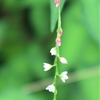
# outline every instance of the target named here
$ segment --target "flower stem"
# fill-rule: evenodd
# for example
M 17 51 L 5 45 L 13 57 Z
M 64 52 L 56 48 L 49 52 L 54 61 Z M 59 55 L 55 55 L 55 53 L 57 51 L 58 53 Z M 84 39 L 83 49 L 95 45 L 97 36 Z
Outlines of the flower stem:
M 54 61 L 54 65 L 57 65 L 55 66 L 56 70 L 55 68 L 55 74 L 53 83 L 56 89 L 54 93 L 54 95 L 53 100 L 56 100 L 57 90 L 56 86 L 57 84 L 56 85 L 57 77 L 58 76 L 59 76 L 58 68 L 57 61 L 60 55 L 59 54 L 59 46 L 56 45 L 56 48 L 57 54 Z M 58 11 L 58 23 L 57 34 L 61 33 L 60 32 L 61 26 L 61 19 L 60 10 L 60 6 L 59 4 Z
M 57 29 L 59 34 L 61 27 L 61 17 L 60 12 L 61 14 L 60 10 L 60 6 L 59 4 L 58 11 L 58 29 Z
M 56 89 L 56 83 L 58 72 L 57 59 L 58 59 L 56 55 L 54 63 L 56 65 L 55 69 L 56 67 L 55 72 L 55 74 L 53 83 Z M 57 88 L 54 93 L 54 95 L 53 100 L 56 100 L 57 90 Z

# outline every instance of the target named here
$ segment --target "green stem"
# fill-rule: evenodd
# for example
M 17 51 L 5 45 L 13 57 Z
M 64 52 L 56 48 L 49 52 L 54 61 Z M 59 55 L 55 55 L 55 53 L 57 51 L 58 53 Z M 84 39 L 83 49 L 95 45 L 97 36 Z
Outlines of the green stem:
M 53 100 L 56 100 L 57 91 L 56 86 L 57 76 L 59 75 L 57 62 L 59 55 L 59 48 L 56 44 L 56 48 L 57 54 L 54 61 L 54 65 L 57 65 L 55 66 L 56 70 L 55 68 L 55 74 L 53 83 L 55 87 L 56 91 L 55 89 Z M 58 23 L 57 34 L 59 34 L 61 27 L 61 20 L 60 11 L 60 7 L 59 5 L 58 12 Z
M 57 56 L 59 59 L 60 54 L 59 51 L 59 47 L 56 45 Z
M 57 56 L 56 55 L 54 63 L 56 66 L 55 74 L 53 83 L 56 89 L 56 83 L 58 72 L 57 60 Z M 54 95 L 53 100 L 56 100 L 57 90 L 57 88 L 54 93 Z
M 60 32 L 61 26 L 61 16 L 60 11 L 60 7 L 59 5 L 58 12 L 58 34 Z
M 54 94 L 54 96 L 53 100 L 56 100 L 57 90 L 56 90 Z
M 57 55 L 55 58 L 54 65 L 57 65 L 55 66 L 56 70 L 55 68 L 55 74 L 53 83 L 56 87 L 56 79 L 58 74 L 57 61 Z

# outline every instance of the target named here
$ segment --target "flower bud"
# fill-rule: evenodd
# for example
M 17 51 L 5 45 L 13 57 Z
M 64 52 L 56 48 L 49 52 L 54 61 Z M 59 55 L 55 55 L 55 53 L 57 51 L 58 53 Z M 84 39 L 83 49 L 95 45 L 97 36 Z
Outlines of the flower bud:
M 68 63 L 66 59 L 63 57 L 59 57 L 61 63 L 66 64 Z
M 55 5 L 57 8 L 60 4 L 60 0 L 55 0 Z
M 63 33 L 63 31 L 61 27 L 60 32 L 57 32 L 57 37 L 61 37 Z
M 59 33 L 60 37 L 61 37 L 63 33 L 62 27 L 60 30 L 60 35 Z
M 57 42 L 55 43 L 59 46 L 61 46 L 61 39 L 57 37 L 55 42 Z

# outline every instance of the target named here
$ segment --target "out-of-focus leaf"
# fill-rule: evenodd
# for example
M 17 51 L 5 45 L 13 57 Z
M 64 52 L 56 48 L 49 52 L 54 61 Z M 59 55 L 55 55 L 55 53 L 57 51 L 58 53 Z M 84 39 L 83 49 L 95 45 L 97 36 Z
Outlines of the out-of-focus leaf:
M 1 37 L 0 41 L 3 37 L 4 33 L 5 32 L 7 23 L 4 22 L 6 21 L 1 20 L 0 23 L 0 39 Z
M 63 85 L 58 87 L 58 90 L 59 90 L 58 95 L 57 95 L 59 99 L 58 100 L 67 100 L 67 99 L 70 99 L 70 100 L 84 100 L 84 98 L 83 98 L 84 96 L 82 95 L 82 92 L 78 84 L 78 82 L 72 83 L 70 84 Z M 62 92 L 62 91 L 65 91 L 65 92 Z M 71 93 L 71 95 L 70 94 Z M 71 95 L 72 95 L 72 96 Z M 74 99 L 73 99 L 74 98 Z
M 40 5 L 44 5 L 49 4 L 49 0 L 40 0 L 42 1 L 38 0 L 24 0 L 24 2 L 23 3 L 27 5 L 28 3 L 28 5 L 32 5 L 36 7 L 38 6 L 39 8 Z
M 48 34 L 50 32 L 49 25 L 49 15 L 47 11 L 48 10 L 50 10 L 44 7 L 40 6 L 41 7 L 37 7 L 33 8 L 32 6 L 32 11 L 30 13 L 30 22 L 32 26 L 33 27 L 34 27 L 36 31 L 32 34 L 36 34 L 41 38 Z M 46 9 L 46 10 L 45 11 L 45 9 Z
M 80 88 L 81 88 L 83 92 L 82 92 L 84 96 L 84 99 L 87 100 L 99 100 L 99 94 L 100 96 L 99 91 L 99 82 L 100 84 L 99 75 L 98 77 L 94 77 L 87 80 L 86 80 L 79 82 L 80 84 Z M 99 73 L 98 71 L 97 73 Z
M 55 0 L 50 0 L 51 13 L 51 31 L 52 33 L 56 25 L 58 17 L 58 8 L 56 8 L 55 4 Z M 62 3 L 60 5 L 62 11 L 63 5 L 64 7 L 65 0 L 61 0 L 60 2 Z
M 0 20 L 0 46 L 1 46 L 4 40 L 6 36 L 6 32 L 8 25 L 8 23 L 4 20 L 2 20 L 4 19 Z M 1 47 L 0 48 L 1 50 Z
M 3 5 L 6 6 L 4 7 L 13 11 L 14 10 L 22 10 L 23 8 L 30 7 L 34 7 L 32 6 L 37 7 L 38 5 L 38 7 L 42 5 L 44 6 L 45 5 L 49 4 L 49 0 L 40 0 L 42 1 L 38 0 L 23 0 L 25 1 L 21 0 L 15 0 L 17 1 L 13 0 L 3 0 Z
M 23 48 L 22 45 L 18 45 L 14 46 L 10 46 L 7 48 L 6 46 L 5 50 L 6 51 L 2 53 L 6 54 L 6 61 L 5 65 L 2 69 L 1 71 L 0 69 L 0 78 L 2 81 L 1 80 L 2 87 L 9 86 L 7 87 L 11 86 L 12 87 L 19 86 L 24 83 L 29 81 L 32 77 L 32 72 L 28 66 L 27 65 L 27 60 L 24 50 L 23 52 Z
M 48 59 L 45 54 L 46 53 L 42 52 L 43 50 L 44 49 L 40 47 L 42 46 L 40 46 L 36 43 L 37 44 L 32 45 L 34 44 L 29 45 L 27 52 L 27 56 L 28 60 L 27 58 L 28 62 L 29 65 L 33 71 L 33 75 L 36 77 L 42 79 L 40 78 L 44 78 L 47 77 L 49 73 L 44 72 L 43 65 L 44 62 L 48 61 Z
M 37 44 L 33 44 L 25 46 L 18 42 L 18 44 L 11 46 L 8 45 L 8 47 L 6 46 L 3 51 L 5 51 L 2 53 L 6 54 L 6 59 L 7 63 L 6 61 L 4 68 L 3 67 L 1 71 L 0 69 L 0 88 L 2 88 L 6 86 L 8 87 L 10 86 L 14 87 L 19 86 L 26 83 L 27 81 L 27 83 L 31 81 L 33 81 L 47 77 L 48 77 L 49 73 L 44 72 L 43 65 L 44 62 L 47 61 L 48 61 L 46 56 L 45 53 L 41 52 L 42 50 L 42 48 Z
M 1 94 L 0 92 L 0 100 L 45 100 L 43 99 L 39 96 L 32 95 L 34 96 L 30 95 L 27 95 L 23 93 L 19 90 L 17 89 L 18 90 L 14 89 L 13 89 L 9 88 L 11 89 L 6 89 L 5 91 L 5 88 Z
M 86 41 L 87 43 L 85 46 L 84 51 L 82 51 L 82 56 L 81 54 L 80 62 L 79 63 L 84 65 L 84 67 L 85 67 L 89 66 L 87 67 L 99 64 L 99 45 L 98 47 L 97 42 L 94 41 L 88 37 L 88 40 Z
M 86 0 L 80 0 L 81 2 L 81 4 L 82 8 L 81 8 L 83 12 L 83 16 L 85 24 L 90 34 L 95 40 L 96 41 L 99 43 L 100 41 L 99 42 L 100 38 L 99 35 L 100 33 L 100 29 L 99 31 L 100 25 L 100 20 L 99 22 L 100 17 L 99 12 L 100 8 L 99 10 L 100 4 L 99 0 L 90 0 L 84 1 Z

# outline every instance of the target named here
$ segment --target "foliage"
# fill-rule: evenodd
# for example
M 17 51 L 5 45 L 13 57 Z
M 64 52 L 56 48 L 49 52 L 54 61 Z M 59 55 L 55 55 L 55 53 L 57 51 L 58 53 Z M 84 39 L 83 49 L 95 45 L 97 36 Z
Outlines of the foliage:
M 53 4 L 54 0 L 0 0 L 0 100 L 52 100 L 52 94 L 45 91 L 44 88 L 47 86 L 46 81 L 40 81 L 40 84 L 35 86 L 34 84 L 32 88 L 30 88 L 31 83 L 41 80 L 46 79 L 53 76 L 54 72 L 50 70 L 47 74 L 43 70 L 43 62 L 47 61 L 53 63 L 53 57 L 51 58 L 49 51 L 52 46 L 53 48 L 56 34 L 55 26 L 56 28 L 57 16 L 56 9 Z M 99 14 L 98 16 L 99 0 L 62 0 L 62 27 L 64 32 L 62 38 L 62 46 L 60 47 L 60 51 L 61 55 L 68 59 L 68 65 L 63 65 L 59 63 L 59 68 L 61 72 L 66 69 L 69 73 L 69 82 L 71 77 L 71 73 L 76 72 L 76 76 L 81 70 L 89 68 L 91 69 L 93 68 L 98 69 L 99 63 L 99 31 L 98 27 L 99 23 Z M 99 79 L 98 81 L 100 75 L 98 70 L 96 70 L 97 75 L 92 76 L 89 71 L 83 75 L 85 78 L 81 80 L 82 75 L 80 72 L 79 76 L 80 80 L 76 82 L 76 78 L 73 74 L 73 80 L 70 84 L 60 85 L 58 84 L 59 91 L 58 96 L 58 100 L 99 100 Z M 22 91 L 22 87 L 27 84 L 29 84 L 27 89 L 23 90 Z M 26 94 L 24 93 L 30 90 L 30 94 Z M 42 88 L 38 92 L 38 87 Z M 87 77 L 90 73 L 91 77 Z

